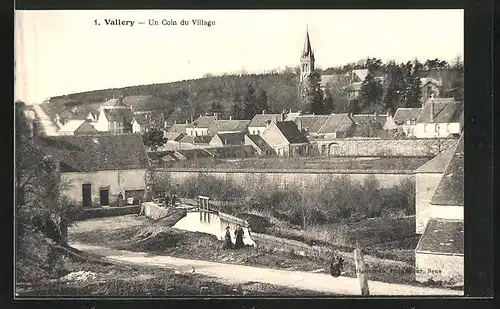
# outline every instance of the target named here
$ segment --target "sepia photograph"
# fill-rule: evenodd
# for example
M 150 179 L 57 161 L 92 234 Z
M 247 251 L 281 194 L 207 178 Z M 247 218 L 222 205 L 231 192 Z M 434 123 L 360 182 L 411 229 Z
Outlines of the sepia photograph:
M 39 297 L 123 297 L 291 297 L 464 296 L 464 14 L 463 10 L 15 10 L 14 127 L 15 140 L 14 177 L 14 291 L 16 299 Z

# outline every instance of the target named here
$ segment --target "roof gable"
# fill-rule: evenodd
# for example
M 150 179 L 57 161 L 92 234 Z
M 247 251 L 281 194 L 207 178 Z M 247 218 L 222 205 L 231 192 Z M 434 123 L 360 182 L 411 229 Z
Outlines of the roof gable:
M 61 172 L 91 172 L 109 170 L 145 169 L 149 166 L 149 162 L 144 145 L 140 136 L 135 134 L 123 134 L 119 135 L 86 135 L 70 136 L 40 137 L 39 140 L 41 147 L 46 154 L 52 155 L 61 163 Z
M 282 122 L 277 122 L 274 124 L 283 135 L 290 144 L 298 144 L 309 143 L 308 139 L 304 136 L 302 132 L 299 131 L 296 125 L 293 121 L 284 121 Z
M 422 166 L 415 170 L 415 173 L 436 173 L 443 174 L 447 166 L 450 161 L 455 149 L 455 144 L 445 150 L 429 161 L 422 165 Z
M 303 115 L 296 117 L 294 121 L 298 128 L 309 133 L 317 133 L 330 116 L 327 115 Z
M 431 123 L 431 109 L 433 105 L 434 115 L 432 122 L 437 123 L 457 123 L 461 121 L 463 110 L 463 103 L 445 103 L 441 102 L 437 103 L 433 103 L 436 101 L 426 101 L 429 102 L 425 104 L 417 120 L 417 123 Z
M 318 132 L 320 134 L 327 134 L 339 132 L 344 132 L 350 129 L 354 123 L 354 122 L 348 115 L 348 114 L 343 113 L 345 114 L 331 114 L 323 125 Z
M 65 124 L 60 130 L 60 132 L 74 132 L 87 121 L 83 120 L 76 120 L 70 119 L 72 120 L 68 120 Z
M 430 204 L 438 206 L 464 206 L 464 149 L 463 136 L 454 148 L 453 154 L 451 159 L 435 192 Z
M 262 151 L 273 151 L 273 149 L 260 135 L 254 134 L 256 135 L 246 135 L 246 137 L 245 138 L 249 140 L 257 147 Z
M 442 220 L 433 218 L 429 220 L 429 221 L 416 249 L 417 252 L 423 252 L 447 254 L 455 254 L 464 255 L 464 226 L 463 221 Z
M 240 145 L 244 144 L 245 138 L 245 133 L 242 133 L 238 132 L 236 133 L 220 133 L 214 136 L 214 138 L 219 138 L 224 145 Z
M 281 115 L 282 114 L 256 114 L 252 119 L 249 124 L 248 126 L 251 127 L 265 127 L 267 121 L 280 121 Z
M 417 120 L 418 117 L 422 109 L 420 108 L 398 108 L 395 113 L 393 119 L 395 123 L 406 123 L 404 122 L 414 119 L 412 120 Z
M 245 132 L 250 122 L 250 120 L 214 120 L 208 127 L 208 132 L 212 134 L 216 134 L 220 132 L 232 132 L 230 131 L 239 132 Z

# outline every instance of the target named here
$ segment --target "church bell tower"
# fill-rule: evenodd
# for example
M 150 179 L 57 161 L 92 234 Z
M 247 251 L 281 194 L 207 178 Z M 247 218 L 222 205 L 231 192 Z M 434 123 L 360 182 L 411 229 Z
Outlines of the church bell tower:
M 307 82 L 307 80 L 310 75 L 314 70 L 314 66 L 315 62 L 314 53 L 312 49 L 309 36 L 308 30 L 306 27 L 306 35 L 304 44 L 300 60 L 300 82 L 303 83 Z

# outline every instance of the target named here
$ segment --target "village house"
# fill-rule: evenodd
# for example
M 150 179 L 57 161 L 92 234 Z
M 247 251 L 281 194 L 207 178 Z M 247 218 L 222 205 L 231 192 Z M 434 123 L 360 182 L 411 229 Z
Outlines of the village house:
M 270 123 L 266 130 L 261 134 L 262 138 L 269 146 L 273 148 L 276 154 L 280 156 L 293 156 L 308 155 L 310 146 L 308 139 L 299 130 L 293 121 L 285 121 L 283 122 Z
M 462 132 L 463 126 L 463 117 L 464 107 L 463 102 L 457 102 L 452 98 L 429 98 L 422 108 L 422 110 L 417 119 L 416 124 L 413 129 L 413 135 L 417 138 L 440 138 L 458 135 Z
M 98 132 L 90 122 L 89 120 L 68 120 L 65 125 L 60 128 L 59 133 L 61 135 L 84 135 L 97 134 Z
M 416 280 L 420 282 L 426 282 L 430 280 L 450 284 L 463 285 L 464 275 L 464 207 L 464 145 L 462 136 L 453 150 L 452 156 L 446 167 L 441 179 L 430 202 L 430 218 L 415 250 L 416 272 Z
M 98 120 L 94 127 L 98 131 L 105 132 L 109 132 L 115 134 L 132 133 L 132 121 L 134 117 L 132 111 L 129 109 L 102 109 L 99 114 Z
M 89 136 L 91 135 L 46 137 L 39 139 L 41 147 L 47 156 L 51 157 L 58 165 L 61 175 L 63 195 L 71 200 L 81 204 L 85 207 L 115 206 L 117 197 L 121 191 L 125 199 L 143 200 L 146 192 L 146 170 L 149 166 L 149 161 L 144 145 L 140 136 L 135 134 L 124 134 L 122 135 L 109 135 Z
M 260 135 L 266 128 L 269 121 L 273 122 L 284 121 L 284 117 L 283 113 L 281 114 L 266 114 L 264 110 L 261 114 L 257 114 L 253 117 L 248 126 L 248 130 L 249 134 L 256 135 Z
M 214 115 L 212 116 L 201 116 L 191 123 L 186 127 L 186 134 L 190 136 L 213 136 L 218 133 L 231 133 L 246 132 L 249 124 L 251 120 L 231 120 L 219 119 L 218 115 Z
M 355 123 L 355 129 L 353 133 L 353 137 L 387 137 L 387 133 L 384 128 L 386 125 L 388 114 L 384 114 L 380 115 L 376 113 L 374 114 L 356 114 L 351 117 Z
M 435 79 L 431 77 L 422 77 L 424 78 L 420 78 L 421 86 L 421 101 L 423 105 L 429 98 L 433 97 L 437 98 L 441 96 L 442 95 L 441 91 L 442 83 L 438 80 Z
M 404 132 L 406 136 L 410 137 L 414 136 L 414 128 L 419 115 L 420 115 L 422 108 L 398 108 L 395 113 L 393 119 L 396 125 Z
M 245 143 L 245 138 L 246 134 L 242 132 L 237 132 L 235 133 L 219 133 L 217 134 L 210 140 L 209 145 L 211 147 L 218 147 L 231 146 L 244 145 Z
M 269 156 L 275 154 L 276 154 L 273 148 L 259 135 L 252 135 L 248 134 L 250 135 L 245 135 L 245 145 L 248 145 L 252 146 L 255 150 L 257 155 L 262 156 Z
M 415 192 L 416 212 L 416 233 L 419 234 L 423 233 L 425 226 L 430 218 L 430 202 L 444 173 L 446 167 L 452 156 L 455 147 L 450 147 L 417 169 L 415 171 L 415 182 L 416 188 Z
M 133 133 L 144 133 L 149 129 L 154 127 L 159 129 L 161 128 L 165 128 L 165 119 L 163 111 L 134 111 L 134 117 L 132 121 L 132 129 Z
M 333 114 L 329 115 L 329 116 L 325 122 L 318 131 L 318 135 L 322 135 L 324 139 L 330 139 L 351 137 L 355 129 L 355 123 L 351 115 L 346 113 L 341 114 Z

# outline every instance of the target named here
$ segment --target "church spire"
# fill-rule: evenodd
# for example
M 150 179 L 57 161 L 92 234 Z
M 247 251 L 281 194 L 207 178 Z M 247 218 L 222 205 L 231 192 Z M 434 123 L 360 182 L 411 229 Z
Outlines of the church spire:
M 308 31 L 308 27 L 306 24 L 306 35 L 304 45 L 302 52 L 302 56 L 304 57 L 304 56 L 308 57 L 307 56 L 315 57 L 314 56 L 311 45 Z

